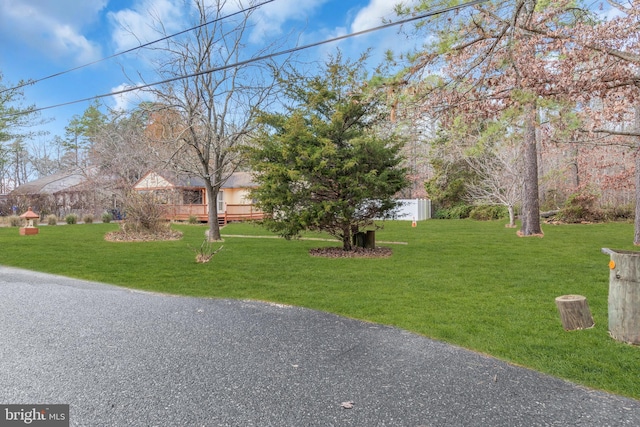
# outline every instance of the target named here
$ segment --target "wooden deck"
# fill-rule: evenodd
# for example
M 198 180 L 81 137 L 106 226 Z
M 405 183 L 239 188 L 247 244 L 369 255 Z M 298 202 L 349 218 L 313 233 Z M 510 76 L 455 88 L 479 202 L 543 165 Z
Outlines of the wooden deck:
M 249 221 L 260 220 L 264 218 L 264 214 L 251 204 L 227 204 L 225 212 L 218 212 L 218 218 L 221 225 L 224 225 L 230 222 Z M 164 218 L 168 220 L 183 221 L 188 221 L 190 217 L 195 217 L 198 222 L 208 222 L 208 218 L 207 205 L 199 205 L 194 204 L 190 205 L 162 205 L 165 211 Z

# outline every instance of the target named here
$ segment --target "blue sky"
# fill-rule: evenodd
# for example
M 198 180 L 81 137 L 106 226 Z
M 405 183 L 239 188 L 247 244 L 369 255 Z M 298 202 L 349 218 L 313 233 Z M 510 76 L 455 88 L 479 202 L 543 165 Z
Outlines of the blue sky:
M 94 61 L 138 45 L 139 41 L 146 42 L 159 38 L 159 34 L 151 30 L 152 16 L 159 17 L 170 34 L 190 27 L 183 0 L 0 0 L 0 69 L 5 87 L 24 79 L 37 79 Z M 276 0 L 255 12 L 251 39 L 258 45 L 290 32 L 301 33 L 300 44 L 306 44 L 380 25 L 382 17 L 393 18 L 392 9 L 397 0 Z M 137 72 L 147 73 L 145 51 L 140 50 L 135 53 L 121 56 L 57 77 L 24 88 L 25 104 L 46 107 L 111 92 L 135 82 Z M 311 50 L 305 53 L 312 58 L 320 58 L 339 46 L 345 54 L 356 55 L 371 47 L 375 48 L 374 53 L 379 59 L 385 50 L 403 48 L 403 37 L 397 34 L 397 29 L 390 29 Z M 63 136 L 65 126 L 74 114 L 81 115 L 90 103 L 86 102 L 42 111 L 42 117 L 52 121 L 41 128 L 48 131 L 50 135 L 39 140 L 44 144 L 55 135 Z M 130 107 L 135 100 L 124 97 L 108 97 L 101 101 L 110 107 Z M 123 69 L 127 70 L 131 80 L 124 75 Z

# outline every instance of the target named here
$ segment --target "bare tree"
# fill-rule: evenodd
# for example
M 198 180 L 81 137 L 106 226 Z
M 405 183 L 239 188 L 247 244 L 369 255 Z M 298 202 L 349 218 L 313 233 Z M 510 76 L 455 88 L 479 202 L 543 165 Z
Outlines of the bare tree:
M 40 139 L 39 141 L 31 143 L 29 148 L 31 165 L 37 178 L 39 178 L 53 174 L 61 170 L 61 166 L 59 152 L 56 156 L 56 149 L 61 150 L 55 139 L 46 141 L 48 140 Z
M 502 205 L 507 207 L 509 215 L 509 227 L 515 227 L 515 205 L 522 201 L 523 173 L 522 174 L 521 148 L 512 144 L 502 144 L 500 148 L 495 148 L 490 155 L 466 157 L 467 162 L 477 174 L 478 180 L 469 184 L 467 191 L 472 202 L 480 204 Z
M 238 149 L 253 131 L 258 110 L 265 110 L 273 95 L 275 86 L 274 70 L 275 62 L 247 62 L 249 58 L 265 57 L 273 45 L 259 50 L 250 50 L 245 43 L 248 37 L 249 20 L 254 10 L 234 4 L 242 13 L 222 19 L 234 5 L 224 0 L 193 0 L 199 25 L 212 22 L 198 28 L 191 37 L 180 39 L 171 38 L 163 49 L 163 61 L 158 64 L 157 71 L 163 78 L 176 80 L 152 91 L 158 101 L 154 109 L 166 109 L 163 139 L 172 145 L 174 151 L 169 163 L 178 171 L 199 176 L 204 180 L 208 204 L 209 240 L 221 240 L 216 199 L 221 187 L 240 164 L 241 157 Z
M 113 114 L 110 120 L 96 132 L 92 146 L 89 152 L 89 157 L 93 166 L 99 169 L 100 175 L 111 181 L 117 181 L 118 186 L 126 190 L 133 186 L 149 169 L 155 167 L 155 156 L 151 155 L 151 150 L 147 133 L 148 118 L 145 113 L 140 110 L 135 110 L 127 114 Z

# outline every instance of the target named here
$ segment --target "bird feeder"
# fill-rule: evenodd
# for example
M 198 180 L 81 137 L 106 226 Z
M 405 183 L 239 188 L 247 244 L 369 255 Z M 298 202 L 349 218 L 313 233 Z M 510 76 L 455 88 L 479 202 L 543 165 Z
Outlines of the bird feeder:
M 39 233 L 39 229 L 33 225 L 33 220 L 39 218 L 39 215 L 32 211 L 30 206 L 27 211 L 20 216 L 20 218 L 24 218 L 27 222 L 26 226 L 20 228 L 20 235 L 34 235 Z

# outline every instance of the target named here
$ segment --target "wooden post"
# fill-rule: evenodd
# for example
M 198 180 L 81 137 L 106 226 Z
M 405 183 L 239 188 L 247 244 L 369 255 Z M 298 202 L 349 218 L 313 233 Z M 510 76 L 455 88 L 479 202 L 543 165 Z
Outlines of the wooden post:
M 632 251 L 614 250 L 603 248 L 603 253 L 609 254 L 611 258 L 609 263 L 610 273 L 608 306 L 609 334 L 618 341 L 636 345 L 640 345 L 640 252 Z
M 373 230 L 369 230 L 365 232 L 367 233 L 366 234 L 364 247 L 368 249 L 375 249 L 376 245 L 375 244 L 375 231 Z
M 365 247 L 366 238 L 366 234 L 363 232 L 358 232 L 353 235 L 353 246 L 361 248 Z
M 592 328 L 594 323 L 586 298 L 580 295 L 565 295 L 556 298 L 555 301 L 559 311 L 563 327 L 566 331 Z

